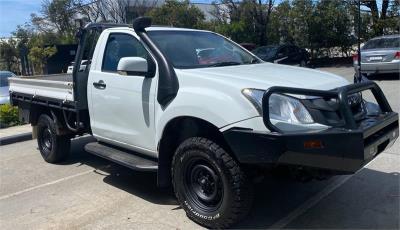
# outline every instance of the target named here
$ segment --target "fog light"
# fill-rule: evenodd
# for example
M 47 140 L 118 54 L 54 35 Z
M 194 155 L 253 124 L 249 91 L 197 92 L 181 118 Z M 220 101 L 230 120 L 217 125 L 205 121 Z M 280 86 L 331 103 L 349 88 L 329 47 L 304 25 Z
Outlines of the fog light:
M 304 144 L 304 148 L 308 149 L 319 148 L 324 148 L 324 147 L 321 141 L 319 140 L 308 140 L 310 141 L 305 141 Z

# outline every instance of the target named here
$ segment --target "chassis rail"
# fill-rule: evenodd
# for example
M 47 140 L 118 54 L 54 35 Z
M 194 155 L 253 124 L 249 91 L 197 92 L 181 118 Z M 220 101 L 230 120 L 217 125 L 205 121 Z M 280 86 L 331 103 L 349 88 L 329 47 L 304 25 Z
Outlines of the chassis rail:
M 25 103 L 34 104 L 43 106 L 53 108 L 70 111 L 75 112 L 77 111 L 75 103 L 76 102 L 63 100 L 41 96 L 37 96 L 29 94 L 22 93 L 16 92 L 10 92 L 10 96 L 11 104 L 15 106 L 20 102 Z
M 53 118 L 58 119 L 63 120 L 65 125 L 68 130 L 74 133 L 81 132 L 85 127 L 84 123 L 85 119 L 82 119 L 82 115 L 84 118 L 85 112 L 81 110 L 77 109 L 77 106 L 75 101 L 60 100 L 60 99 L 46 97 L 28 94 L 16 92 L 10 92 L 10 97 L 11 105 L 21 107 L 19 108 L 23 110 L 29 108 L 31 111 L 31 105 L 38 105 L 50 109 L 51 115 L 52 113 Z M 54 110 L 59 110 L 63 115 L 57 118 L 53 111 Z M 75 124 L 71 124 L 71 115 L 74 115 L 74 120 Z

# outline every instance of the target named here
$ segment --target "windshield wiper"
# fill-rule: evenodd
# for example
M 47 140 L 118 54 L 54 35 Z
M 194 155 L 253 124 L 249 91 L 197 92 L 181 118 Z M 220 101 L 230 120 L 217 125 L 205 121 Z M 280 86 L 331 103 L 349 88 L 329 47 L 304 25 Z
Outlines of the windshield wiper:
M 238 62 L 228 61 L 230 62 L 220 62 L 208 65 L 208 67 L 213 67 L 228 66 L 235 65 L 239 65 L 242 63 Z

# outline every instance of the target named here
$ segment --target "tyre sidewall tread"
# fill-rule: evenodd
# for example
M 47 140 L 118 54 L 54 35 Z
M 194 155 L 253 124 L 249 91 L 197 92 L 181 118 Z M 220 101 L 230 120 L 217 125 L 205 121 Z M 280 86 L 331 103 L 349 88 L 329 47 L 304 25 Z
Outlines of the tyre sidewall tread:
M 66 136 L 60 136 L 56 135 L 56 127 L 54 121 L 46 114 L 42 114 L 39 118 L 37 126 L 38 126 L 38 136 L 37 143 L 38 141 L 39 150 L 44 160 L 49 163 L 58 163 L 66 159 L 70 151 L 70 139 Z M 50 152 L 48 152 L 42 148 L 41 144 L 40 137 L 43 133 L 43 132 L 47 127 L 49 128 L 52 136 L 52 148 Z
M 194 137 L 186 140 L 179 146 L 173 158 L 172 173 L 173 182 L 176 197 L 186 212 L 189 218 L 202 225 L 207 227 L 218 228 L 224 228 L 228 227 L 242 218 L 247 214 L 251 206 L 252 196 L 252 188 L 236 161 L 222 148 L 217 144 L 205 138 L 199 137 Z M 223 200 L 220 206 L 215 212 L 205 213 L 198 210 L 188 204 L 184 192 L 182 181 L 183 181 L 180 164 L 194 155 L 200 155 L 209 160 L 209 162 L 219 173 L 223 182 L 224 195 Z

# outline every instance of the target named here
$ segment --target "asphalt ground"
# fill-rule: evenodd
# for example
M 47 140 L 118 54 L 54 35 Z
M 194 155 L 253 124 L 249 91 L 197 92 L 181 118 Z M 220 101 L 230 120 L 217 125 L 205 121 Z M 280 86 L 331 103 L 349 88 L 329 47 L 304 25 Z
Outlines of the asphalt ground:
M 164 190 L 156 188 L 156 175 L 152 173 L 136 172 L 89 154 L 82 149 L 84 145 L 94 139 L 87 137 L 73 139 L 71 154 L 67 162 L 57 165 L 45 163 L 41 157 L 35 140 L 0 146 L 0 229 L 187 229 L 197 229 L 201 227 L 190 221 L 179 206 L 170 190 Z M 353 176 L 336 176 L 325 181 L 298 182 L 278 173 L 267 175 L 263 181 L 256 186 L 256 194 L 254 207 L 247 218 L 234 227 L 243 229 L 270 228 L 323 229 L 399 229 L 400 203 L 400 177 L 400 146 L 399 141 L 388 150 L 380 154 L 377 158 Z M 399 112 L 400 82 L 397 76 L 376 76 L 375 80 L 382 88 L 394 110 Z M 351 81 L 353 74 L 353 68 L 325 68 L 321 70 L 333 72 L 346 77 Z

